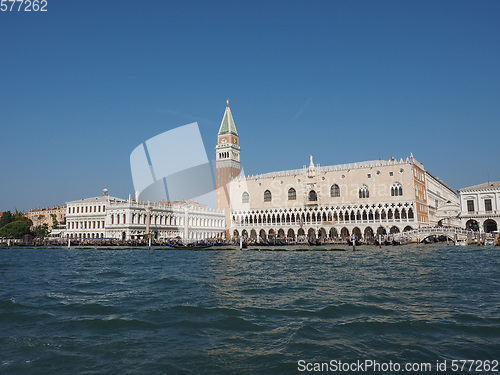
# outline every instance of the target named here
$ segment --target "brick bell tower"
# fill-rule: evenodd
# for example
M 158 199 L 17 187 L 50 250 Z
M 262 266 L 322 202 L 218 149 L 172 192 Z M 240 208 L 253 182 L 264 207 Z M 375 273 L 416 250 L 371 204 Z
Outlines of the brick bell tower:
M 240 155 L 239 138 L 233 118 L 229 105 L 228 101 L 218 134 L 218 140 L 216 148 L 216 208 L 225 212 L 226 222 L 225 234 L 228 239 L 230 236 L 230 229 L 231 225 L 230 214 L 230 184 L 231 180 L 239 176 L 241 168 L 240 161 Z

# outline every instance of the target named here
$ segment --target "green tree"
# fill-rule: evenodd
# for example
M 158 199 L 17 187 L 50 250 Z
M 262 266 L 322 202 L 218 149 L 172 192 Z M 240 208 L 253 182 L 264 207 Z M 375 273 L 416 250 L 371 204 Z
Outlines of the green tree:
M 30 226 L 28 223 L 20 221 L 14 221 L 0 228 L 0 237 L 20 238 L 21 237 L 26 234 L 30 234 Z
M 24 222 L 32 226 L 33 224 L 32 220 L 25 216 L 25 213 L 17 211 L 17 209 L 16 208 L 16 213 L 13 215 L 12 216 L 13 220 L 11 221 L 19 221 Z
M 1 217 L 0 220 L 0 228 L 12 222 L 13 220 L 12 215 L 10 211 L 5 211 L 7 212 L 3 212 Z
M 57 215 L 55 214 L 51 214 L 52 219 L 53 223 L 52 227 L 55 228 L 59 225 L 59 223 L 57 219 Z
M 34 231 L 34 232 L 38 238 L 44 238 L 48 236 L 50 232 L 50 231 L 47 224 L 45 222 L 44 224 L 36 227 Z

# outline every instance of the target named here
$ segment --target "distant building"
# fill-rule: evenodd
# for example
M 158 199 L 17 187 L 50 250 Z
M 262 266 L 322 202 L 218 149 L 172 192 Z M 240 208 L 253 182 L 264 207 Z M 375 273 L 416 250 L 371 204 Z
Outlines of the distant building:
M 461 224 L 459 216 L 460 212 L 460 204 L 456 192 L 446 183 L 438 178 L 433 176 L 430 172 L 426 171 L 427 178 L 426 179 L 427 183 L 428 201 L 430 224 L 432 226 L 447 226 L 460 227 Z
M 32 220 L 33 224 L 32 229 L 36 227 L 41 226 L 46 223 L 50 230 L 54 227 L 54 217 L 57 221 L 58 225 L 63 223 L 65 219 L 66 213 L 66 206 L 45 207 L 32 209 L 30 209 L 26 214 L 27 217 Z
M 500 182 L 489 182 L 457 190 L 460 196 L 460 203 L 461 209 L 460 218 L 464 227 L 471 229 L 480 230 L 489 233 L 498 230 L 498 223 L 500 223 Z
M 373 238 L 378 234 L 395 233 L 415 229 L 421 226 L 451 225 L 458 224 L 459 204 L 458 196 L 451 187 L 425 170 L 424 166 L 412 156 L 405 159 L 377 160 L 339 165 L 323 166 L 314 163 L 312 155 L 308 167 L 249 176 L 240 176 L 240 155 L 239 138 L 228 104 L 219 130 L 216 151 L 217 181 L 217 208 L 230 214 L 229 220 L 226 219 L 226 232 L 234 237 L 241 236 L 266 239 L 271 236 L 295 238 L 299 236 L 313 238 L 357 236 L 355 237 Z
M 206 206 L 193 202 L 157 202 L 153 203 L 139 202 L 129 198 L 128 200 L 109 196 L 108 190 L 104 188 L 102 196 L 67 202 L 67 224 L 66 237 L 82 239 L 110 238 L 122 240 L 140 239 L 150 232 L 157 239 L 163 239 L 179 237 L 185 241 L 196 240 L 214 237 L 221 237 L 224 231 L 225 223 L 223 213 L 213 211 Z

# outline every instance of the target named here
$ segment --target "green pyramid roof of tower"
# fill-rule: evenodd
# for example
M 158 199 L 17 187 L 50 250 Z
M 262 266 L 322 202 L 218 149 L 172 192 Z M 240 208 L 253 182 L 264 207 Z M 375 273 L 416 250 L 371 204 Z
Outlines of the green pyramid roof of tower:
M 226 109 L 225 111 L 222 122 L 220 127 L 219 134 L 228 133 L 232 133 L 236 135 L 238 135 L 234 121 L 228 102 L 227 103 Z

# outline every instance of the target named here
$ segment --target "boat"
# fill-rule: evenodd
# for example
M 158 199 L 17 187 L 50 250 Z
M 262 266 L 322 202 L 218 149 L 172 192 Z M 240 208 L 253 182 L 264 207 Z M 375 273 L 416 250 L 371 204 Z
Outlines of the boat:
M 431 244 L 436 242 L 436 237 L 434 236 L 431 236 L 424 238 L 421 242 L 425 244 Z
M 495 239 L 493 238 L 486 238 L 484 241 L 484 245 L 489 246 L 494 246 L 495 244 Z
M 203 249 L 208 248 L 212 246 L 211 244 L 203 243 L 191 243 L 187 244 L 177 243 L 167 243 L 168 246 L 177 249 Z

